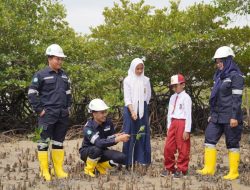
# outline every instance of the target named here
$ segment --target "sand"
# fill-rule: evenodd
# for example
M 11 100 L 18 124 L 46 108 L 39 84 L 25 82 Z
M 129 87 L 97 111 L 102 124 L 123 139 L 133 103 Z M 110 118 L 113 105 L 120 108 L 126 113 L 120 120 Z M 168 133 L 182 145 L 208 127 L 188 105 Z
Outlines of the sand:
M 104 190 L 159 190 L 163 189 L 182 190 L 217 190 L 221 189 L 225 190 L 229 189 L 238 190 L 250 190 L 250 146 L 247 141 L 248 136 L 243 134 L 241 145 L 240 179 L 232 181 L 226 181 L 221 178 L 228 172 L 228 159 L 224 141 L 224 137 L 222 137 L 217 147 L 218 150 L 217 171 L 214 177 L 203 177 L 196 174 L 195 170 L 203 165 L 203 146 L 204 136 L 191 136 L 191 156 L 189 172 L 188 176 L 178 179 L 174 179 L 170 176 L 166 177 L 160 177 L 160 173 L 163 168 L 163 159 L 164 137 L 156 137 L 152 139 L 152 164 L 147 170 L 141 166 L 137 166 L 134 172 L 128 171 L 124 168 L 120 171 L 113 169 L 105 176 L 99 176 L 96 178 L 89 178 L 83 174 L 84 163 L 80 160 L 78 150 L 83 139 L 66 140 L 64 144 L 66 153 L 64 168 L 70 173 L 69 179 L 56 179 L 54 176 L 52 182 L 45 182 L 39 175 L 39 167 L 36 154 L 36 144 L 29 140 L 21 140 L 9 142 L 0 142 L 0 190 L 44 190 L 48 189 L 63 190 L 97 190 L 95 189 Z M 112 149 L 121 150 L 122 145 L 118 144 Z

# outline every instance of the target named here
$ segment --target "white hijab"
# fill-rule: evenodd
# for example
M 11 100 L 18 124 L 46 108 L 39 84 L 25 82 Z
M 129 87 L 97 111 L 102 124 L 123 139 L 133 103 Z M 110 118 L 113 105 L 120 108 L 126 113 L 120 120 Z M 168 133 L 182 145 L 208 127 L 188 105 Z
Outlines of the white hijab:
M 128 71 L 128 77 L 131 84 L 130 83 L 131 89 L 132 103 L 134 111 L 138 112 L 138 101 L 139 103 L 139 118 L 142 118 L 144 114 L 144 81 L 146 77 L 144 75 L 144 70 L 143 68 L 143 73 L 139 76 L 136 75 L 135 71 L 136 67 L 140 64 L 143 64 L 144 67 L 144 65 L 143 61 L 139 58 L 136 58 L 132 60 L 130 67 Z

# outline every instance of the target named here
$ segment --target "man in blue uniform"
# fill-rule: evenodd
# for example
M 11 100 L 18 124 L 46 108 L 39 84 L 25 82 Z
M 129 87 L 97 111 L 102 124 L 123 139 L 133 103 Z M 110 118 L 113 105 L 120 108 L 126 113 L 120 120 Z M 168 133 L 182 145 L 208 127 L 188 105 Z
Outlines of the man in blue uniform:
M 38 158 L 40 165 L 41 176 L 43 176 L 46 181 L 51 181 L 51 176 L 49 171 L 48 162 L 48 152 L 49 140 L 52 144 L 52 152 L 51 152 L 54 169 L 54 172 L 58 178 L 65 178 L 69 175 L 62 168 L 64 158 L 63 143 L 68 128 L 69 120 L 69 110 L 72 102 L 71 98 L 70 81 L 67 75 L 61 68 L 63 60 L 66 56 L 65 56 L 61 47 L 56 44 L 52 44 L 47 48 L 46 53 L 48 60 L 48 66 L 45 68 L 37 72 L 33 77 L 32 82 L 29 88 L 28 93 L 28 97 L 31 105 L 34 110 L 38 115 L 38 122 L 39 128 L 42 128 L 42 131 L 40 135 L 41 138 L 38 143 Z
M 107 169 L 111 168 L 120 164 L 125 164 L 125 160 L 126 156 L 121 152 L 114 150 L 109 150 L 108 148 L 120 142 L 126 142 L 130 139 L 128 134 L 120 133 L 115 134 L 113 123 L 110 120 L 106 119 L 107 115 L 107 111 L 108 107 L 103 100 L 99 99 L 93 99 L 89 104 L 89 111 L 93 117 L 89 120 L 87 122 L 83 129 L 83 134 L 84 138 L 82 144 L 82 146 L 79 151 L 81 159 L 87 164 L 84 169 L 84 173 L 92 177 L 95 177 L 95 169 L 101 174 L 106 174 Z
M 239 142 L 241 138 L 242 128 L 242 112 L 241 108 L 242 100 L 242 95 L 244 84 L 243 74 L 241 72 L 238 66 L 234 63 L 233 57 L 235 56 L 233 51 L 230 47 L 224 46 L 219 48 L 218 48 L 214 55 L 214 59 L 218 69 L 214 76 L 214 85 L 211 93 L 210 100 L 210 107 L 211 111 L 209 119 L 208 118 L 209 123 L 206 130 L 205 135 L 205 151 L 204 160 L 205 164 L 203 169 L 196 171 L 202 175 L 214 175 L 216 166 L 216 150 L 215 146 L 224 132 L 225 135 L 227 148 L 229 151 L 229 162 L 230 170 L 228 174 L 222 178 L 226 179 L 231 180 L 238 178 L 239 174 L 238 169 L 240 159 L 239 146 Z

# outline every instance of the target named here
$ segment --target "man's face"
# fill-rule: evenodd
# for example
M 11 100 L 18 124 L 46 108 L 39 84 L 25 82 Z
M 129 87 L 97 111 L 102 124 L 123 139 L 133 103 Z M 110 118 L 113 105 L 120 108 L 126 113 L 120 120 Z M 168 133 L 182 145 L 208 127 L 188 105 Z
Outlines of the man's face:
M 93 116 L 94 120 L 101 124 L 102 122 L 103 124 L 106 120 L 107 116 L 107 111 L 105 110 L 103 111 L 93 112 Z
M 61 69 L 63 61 L 63 58 L 59 57 L 53 56 L 48 58 L 49 65 L 51 68 L 52 69 L 56 71 L 60 69 Z
M 217 58 L 215 61 L 217 69 L 222 70 L 223 70 L 224 66 L 222 59 Z
M 185 83 L 181 83 L 183 84 L 178 84 L 172 85 L 172 88 L 175 93 L 179 93 L 183 91 L 185 87 Z

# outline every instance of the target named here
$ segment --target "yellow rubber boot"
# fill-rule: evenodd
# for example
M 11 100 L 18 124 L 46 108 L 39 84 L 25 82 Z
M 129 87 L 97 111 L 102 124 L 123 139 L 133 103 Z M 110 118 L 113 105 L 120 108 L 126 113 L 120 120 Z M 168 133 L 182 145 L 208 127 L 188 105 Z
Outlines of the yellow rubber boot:
M 205 148 L 204 161 L 204 168 L 201 170 L 197 170 L 196 172 L 202 175 L 214 175 L 216 168 L 217 151 L 216 151 L 215 147 L 207 147 Z
M 54 172 L 58 178 L 66 178 L 68 177 L 68 173 L 67 173 L 63 170 L 64 154 L 64 150 L 62 149 L 52 149 L 52 157 L 54 168 L 53 174 Z
M 229 173 L 225 176 L 222 178 L 229 180 L 233 180 L 238 178 L 239 176 L 238 168 L 239 166 L 240 158 L 240 154 L 239 152 L 235 152 L 229 151 L 229 169 L 230 167 Z
M 46 151 L 38 151 L 38 158 L 40 166 L 40 175 L 47 181 L 51 181 L 51 176 L 49 172 L 48 157 L 48 152 Z
M 98 170 L 101 175 L 106 175 L 107 173 L 107 169 L 111 169 L 112 167 L 109 162 L 110 161 L 106 161 L 106 162 L 97 163 L 96 169 Z
M 95 177 L 95 169 L 97 165 L 97 161 L 89 158 L 87 158 L 86 163 L 86 165 L 84 169 L 84 173 L 87 175 L 92 176 L 90 177 Z

